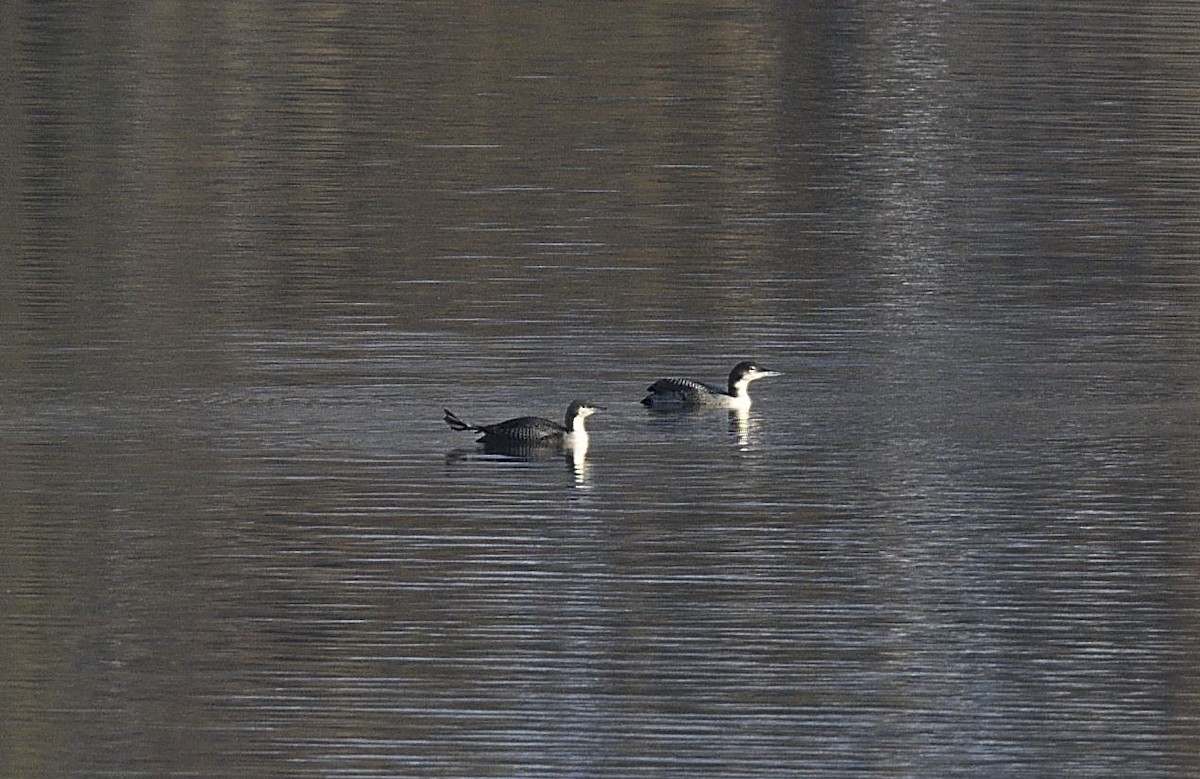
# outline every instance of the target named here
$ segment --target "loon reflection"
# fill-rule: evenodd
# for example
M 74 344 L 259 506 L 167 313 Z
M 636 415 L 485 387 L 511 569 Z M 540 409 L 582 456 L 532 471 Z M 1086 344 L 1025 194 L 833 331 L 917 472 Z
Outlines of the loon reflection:
M 721 387 L 685 378 L 666 378 L 657 380 L 647 388 L 649 394 L 641 400 L 642 404 L 653 409 L 681 409 L 722 408 L 734 410 L 745 410 L 750 408 L 752 402 L 748 391 L 750 383 L 759 379 L 782 375 L 780 372 L 762 369 L 752 361 L 744 361 L 737 364 L 729 374 L 727 387 Z

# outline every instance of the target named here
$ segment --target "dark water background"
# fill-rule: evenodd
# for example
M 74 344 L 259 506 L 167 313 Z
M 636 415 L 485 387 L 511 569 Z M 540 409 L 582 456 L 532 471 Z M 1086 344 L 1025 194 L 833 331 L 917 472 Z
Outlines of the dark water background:
M 1182 777 L 1200 774 L 1200 245 L 1200 5 L 1083 0 L 1054 3 L 527 3 L 102 4 L 95 9 L 12 2 L 0 14 L 4 249 L 0 264 L 0 770 L 4 776 L 917 777 Z M 556 417 L 578 395 L 603 404 L 584 461 L 482 458 L 440 421 L 444 405 L 483 423 L 527 413 Z M 719 381 L 744 356 L 787 374 L 758 383 L 750 416 L 650 414 L 635 403 L 650 380 L 675 373 Z

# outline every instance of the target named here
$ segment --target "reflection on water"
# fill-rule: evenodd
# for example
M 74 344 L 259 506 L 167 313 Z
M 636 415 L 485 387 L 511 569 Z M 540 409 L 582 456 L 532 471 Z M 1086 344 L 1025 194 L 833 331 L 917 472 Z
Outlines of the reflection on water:
M 762 437 L 765 422 L 761 416 L 748 408 L 730 409 L 710 408 L 680 410 L 650 410 L 646 412 L 648 428 L 668 441 L 687 440 L 688 436 L 713 437 L 722 427 L 721 420 L 728 420 L 725 428 L 729 434 L 729 440 L 733 442 L 738 450 L 745 452 L 750 451 Z
M 575 478 L 577 486 L 588 486 L 586 459 L 588 444 L 565 448 L 558 446 L 536 446 L 482 445 L 475 450 L 456 449 L 446 454 L 446 461 L 448 465 L 467 463 L 497 463 L 503 465 L 518 463 L 530 464 L 565 463 Z
M 1191 6 L 1100 2 L 1021 8 L 637 5 L 491 10 L 448 4 L 311 3 L 285 13 L 239 6 L 120 6 L 87 12 L 17 7 L 0 41 L 13 75 L 2 140 L 11 162 L 0 349 L 0 642 L 6 648 L 4 768 L 13 776 L 860 776 L 1191 775 L 1200 759 L 1197 506 L 1200 294 L 1195 234 L 1200 153 Z M 460 445 L 440 418 L 445 406 L 504 420 L 573 396 L 602 403 L 586 449 L 502 454 Z M 748 354 L 781 371 L 746 412 L 653 413 L 637 403 L 662 374 L 699 375 Z

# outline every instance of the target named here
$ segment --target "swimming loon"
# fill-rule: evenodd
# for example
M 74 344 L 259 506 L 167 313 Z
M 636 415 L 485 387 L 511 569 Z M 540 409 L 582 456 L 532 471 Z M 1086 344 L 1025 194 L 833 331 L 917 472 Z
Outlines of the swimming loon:
M 444 409 L 444 421 L 455 431 L 469 430 L 482 433 L 477 442 L 494 449 L 546 448 L 557 447 L 586 448 L 588 443 L 588 434 L 584 426 L 584 420 L 601 408 L 587 402 L 575 399 L 566 410 L 565 425 L 544 418 L 532 416 L 520 417 L 489 425 L 473 425 L 465 422 L 448 409 Z
M 645 406 L 658 409 L 689 409 L 705 407 L 736 409 L 748 409 L 752 403 L 747 389 L 751 382 L 762 378 L 783 375 L 779 372 L 762 369 L 752 362 L 744 361 L 737 364 L 730 373 L 727 390 L 713 385 L 682 378 L 666 378 L 658 380 L 648 387 L 649 394 L 640 402 Z

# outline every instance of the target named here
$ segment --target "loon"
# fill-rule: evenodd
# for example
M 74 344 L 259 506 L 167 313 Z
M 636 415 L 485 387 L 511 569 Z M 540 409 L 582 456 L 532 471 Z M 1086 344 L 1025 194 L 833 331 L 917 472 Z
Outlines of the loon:
M 751 361 L 742 361 L 734 367 L 729 376 L 727 389 L 685 378 L 666 378 L 658 380 L 648 387 L 649 394 L 640 402 L 645 406 L 657 409 L 691 409 L 707 407 L 740 410 L 748 409 L 752 403 L 748 390 L 750 382 L 763 378 L 782 375 L 776 371 L 764 370 Z
M 532 416 L 520 417 L 489 425 L 473 425 L 464 421 L 448 409 L 444 409 L 444 421 L 455 431 L 468 430 L 483 433 L 477 441 L 488 448 L 498 450 L 513 449 L 586 448 L 588 444 L 588 434 L 584 425 L 584 419 L 602 408 L 588 402 L 575 400 L 567 408 L 564 425 L 545 418 Z

